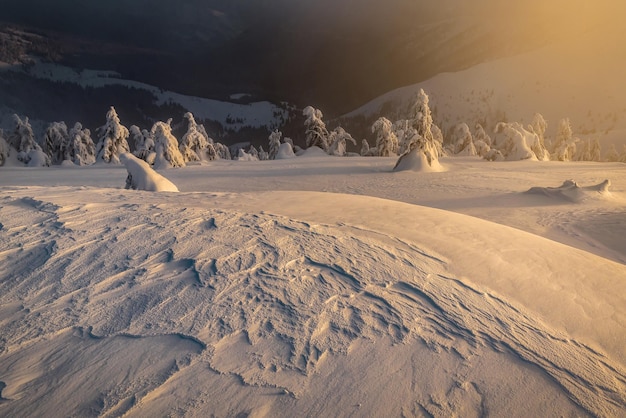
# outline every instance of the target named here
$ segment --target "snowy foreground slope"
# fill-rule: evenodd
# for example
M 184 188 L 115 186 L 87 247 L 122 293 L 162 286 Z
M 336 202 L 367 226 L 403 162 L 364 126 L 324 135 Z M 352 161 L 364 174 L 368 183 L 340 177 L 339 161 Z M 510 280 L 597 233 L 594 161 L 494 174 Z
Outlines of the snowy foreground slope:
M 384 416 L 625 416 L 626 402 L 626 168 L 623 164 L 489 163 L 473 159 L 442 159 L 446 171 L 438 173 L 392 173 L 393 158 L 299 157 L 291 160 L 256 162 L 219 161 L 208 165 L 160 172 L 179 187 L 180 193 L 123 190 L 127 173 L 123 167 L 0 169 L 0 416 L 6 416 Z M 568 178 L 578 181 L 579 188 L 558 189 Z M 590 187 L 611 180 L 610 190 Z

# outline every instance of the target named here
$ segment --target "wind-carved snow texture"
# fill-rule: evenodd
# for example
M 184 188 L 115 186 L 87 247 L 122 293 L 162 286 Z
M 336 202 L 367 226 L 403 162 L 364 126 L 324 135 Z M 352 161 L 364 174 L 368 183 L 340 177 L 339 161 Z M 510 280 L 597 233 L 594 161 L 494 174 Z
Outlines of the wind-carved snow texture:
M 447 273 L 446 262 L 411 243 L 347 226 L 314 225 L 278 216 L 180 206 L 173 198 L 132 203 L 129 192 L 111 191 L 111 203 L 79 204 L 63 207 L 25 197 L 5 196 L 0 202 L 7 216 L 0 232 L 0 378 L 5 384 L 0 405 L 0 416 L 54 409 L 65 415 L 120 414 L 132 410 L 145 397 L 189 365 L 206 363 L 206 370 L 237 377 L 247 386 L 277 388 L 297 401 L 302 395 L 303 381 L 317 374 L 326 358 L 349 355 L 351 347 L 359 341 L 389 340 L 394 345 L 418 344 L 435 356 L 445 353 L 459 357 L 466 367 L 474 367 L 472 359 L 486 350 L 519 359 L 550 378 L 575 404 L 595 416 L 617 416 L 626 404 L 626 372 L 607 357 L 542 323 L 528 312 L 492 294 L 477 289 Z M 94 374 L 111 377 L 113 383 L 88 393 L 91 398 L 59 405 L 54 385 L 95 385 Z M 419 395 L 419 406 L 433 416 L 443 416 L 459 409 L 452 396 L 444 406 L 439 394 Z M 481 395 L 480 382 L 466 381 L 461 369 L 456 378 L 459 386 Z M 103 353 L 116 353 L 120 360 L 108 365 Z M 20 234 L 19 247 L 10 237 Z M 131 367 L 126 375 L 115 368 Z M 136 366 L 145 360 L 150 367 Z

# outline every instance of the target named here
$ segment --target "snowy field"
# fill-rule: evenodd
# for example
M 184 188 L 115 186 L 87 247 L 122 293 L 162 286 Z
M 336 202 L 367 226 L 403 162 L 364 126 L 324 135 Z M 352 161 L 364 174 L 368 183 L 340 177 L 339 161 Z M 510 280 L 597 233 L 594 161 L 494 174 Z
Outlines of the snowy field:
M 395 158 L 306 156 L 274 161 L 219 161 L 160 172 L 179 188 L 179 193 L 124 190 L 127 172 L 124 166 L 97 165 L 84 168 L 0 168 L 0 416 L 378 416 L 589 416 L 626 417 L 626 165 L 617 163 L 491 162 L 473 158 L 443 158 L 443 172 L 392 172 Z

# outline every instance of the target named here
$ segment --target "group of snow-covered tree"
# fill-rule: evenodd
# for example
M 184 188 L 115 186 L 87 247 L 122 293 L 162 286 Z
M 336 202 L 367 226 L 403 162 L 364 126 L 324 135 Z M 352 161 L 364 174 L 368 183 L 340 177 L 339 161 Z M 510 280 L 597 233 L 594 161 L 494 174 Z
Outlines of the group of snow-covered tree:
M 393 123 L 384 117 L 378 118 L 372 125 L 371 129 L 376 138 L 376 146 L 371 148 L 366 139 L 362 141 L 361 156 L 403 156 L 417 149 L 424 157 L 429 165 L 442 156 L 478 156 L 490 161 L 505 160 L 523 160 L 528 159 L 542 161 L 601 161 L 601 147 L 598 139 L 583 140 L 574 136 L 569 119 L 565 118 L 559 121 L 556 135 L 552 141 L 546 140 L 547 122 L 540 113 L 535 114 L 532 123 L 525 127 L 519 122 L 498 122 L 491 137 L 480 123 L 476 123 L 473 130 L 465 123 L 459 123 L 450 130 L 444 140 L 441 129 L 433 122 L 428 95 L 420 89 L 408 112 L 408 119 Z M 613 145 L 606 156 L 605 160 L 626 162 L 626 145 L 621 156 Z
M 396 165 L 396 169 L 401 169 L 403 163 L 411 159 L 419 159 L 432 168 L 438 164 L 438 159 L 444 155 L 443 146 L 443 136 L 440 128 L 433 122 L 432 113 L 430 109 L 428 95 L 421 89 L 409 110 L 408 118 L 397 121 L 393 123 L 385 117 L 380 117 L 373 123 L 371 130 L 376 136 L 376 146 L 371 148 L 366 139 L 362 139 L 361 156 L 379 156 L 383 157 L 400 156 Z
M 49 156 L 45 153 L 35 139 L 34 133 L 27 117 L 23 119 L 14 114 L 15 129 L 5 138 L 4 132 L 0 130 L 0 165 L 3 165 L 10 156 L 14 155 L 18 161 L 28 166 L 34 167 L 41 166 L 49 166 L 51 161 Z
M 191 112 L 184 115 L 187 122 L 187 130 L 179 142 L 172 133 L 171 119 L 166 122 L 156 122 L 149 131 L 134 125 L 129 128 L 123 126 L 115 109 L 111 107 L 106 115 L 106 123 L 97 130 L 97 142 L 93 140 L 89 129 L 85 129 L 78 122 L 69 131 L 65 122 L 53 122 L 47 127 L 41 146 L 36 140 L 28 119 L 14 115 L 15 129 L 6 137 L 0 130 L 0 166 L 14 154 L 17 161 L 29 166 L 48 166 L 52 164 L 72 163 L 76 165 L 90 165 L 97 162 L 120 164 L 120 155 L 131 152 L 128 140 L 132 134 L 135 146 L 132 154 L 158 168 L 175 167 L 184 167 L 188 162 L 214 160 L 219 158 L 230 159 L 230 150 L 224 145 L 213 141 L 208 135 L 203 125 L 197 124 Z
M 133 125 L 126 129 L 112 106 L 107 113 L 105 125 L 97 129 L 95 142 L 90 131 L 77 122 L 70 130 L 64 122 L 53 122 L 47 128 L 41 143 L 37 142 L 28 118 L 14 115 L 15 128 L 6 134 L 0 129 L 0 165 L 13 156 L 15 160 L 29 166 L 45 166 L 60 164 L 90 165 L 96 163 L 120 163 L 120 155 L 130 152 L 156 168 L 183 167 L 190 163 L 232 158 L 242 160 L 268 160 L 291 158 L 300 150 L 290 138 L 284 138 L 278 129 L 269 134 L 266 152 L 261 145 L 258 150 L 251 144 L 247 150 L 240 149 L 232 155 L 228 147 L 210 138 L 202 124 L 198 124 L 190 111 L 183 116 L 188 125 L 179 142 L 172 132 L 172 120 L 156 122 L 149 130 Z M 448 131 L 445 140 L 442 131 L 434 122 L 427 95 L 421 88 L 408 109 L 406 118 L 393 122 L 381 116 L 371 125 L 371 131 L 375 136 L 375 146 L 370 146 L 366 139 L 362 139 L 360 156 L 399 156 L 397 168 L 403 159 L 419 160 L 430 166 L 435 166 L 441 156 L 477 156 L 490 161 L 509 160 L 601 161 L 601 148 L 598 139 L 583 140 L 574 136 L 569 119 L 559 120 L 556 134 L 551 141 L 546 138 L 548 124 L 541 114 L 535 114 L 531 124 L 526 127 L 517 122 L 498 122 L 490 136 L 483 125 L 476 123 L 472 130 L 467 123 L 460 123 Z M 348 143 L 357 146 L 355 139 L 340 126 L 331 131 L 326 127 L 321 110 L 308 106 L 303 109 L 304 123 L 304 139 L 307 148 L 316 147 L 333 156 L 348 156 Z M 621 155 L 612 145 L 604 160 L 626 162 L 626 145 Z M 129 146 L 130 135 L 134 149 Z
M 322 111 L 311 106 L 307 106 L 303 111 L 303 115 L 306 118 L 304 123 L 305 127 L 305 140 L 307 148 L 314 147 L 318 147 L 330 155 L 339 156 L 344 156 L 347 152 L 347 143 L 349 142 L 356 146 L 356 140 L 340 126 L 329 132 L 323 120 L 323 116 Z

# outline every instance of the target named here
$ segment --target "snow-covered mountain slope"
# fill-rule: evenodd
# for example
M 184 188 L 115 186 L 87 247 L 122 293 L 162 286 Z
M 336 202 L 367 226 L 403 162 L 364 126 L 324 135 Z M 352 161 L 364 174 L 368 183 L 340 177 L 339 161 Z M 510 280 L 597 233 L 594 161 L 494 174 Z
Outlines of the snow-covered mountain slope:
M 442 160 L 448 171 L 437 173 L 392 173 L 393 158 L 300 158 L 265 162 L 222 162 L 161 172 L 178 186 L 180 193 L 122 190 L 127 171 L 122 167 L 30 169 L 2 167 L 0 209 L 0 415 L 44 415 L 53 409 L 61 415 L 122 416 L 184 415 L 189 416 L 309 416 L 314 415 L 399 416 L 501 415 L 619 416 L 626 406 L 626 264 L 613 260 L 624 255 L 626 180 L 622 164 L 489 163 L 474 159 Z M 568 228 L 583 222 L 589 231 L 609 218 L 617 236 L 597 237 L 594 254 L 492 221 L 547 234 L 546 220 Z M 595 184 L 599 175 L 612 179 L 611 191 L 574 202 L 525 192 L 534 186 L 558 186 L 564 178 L 576 178 L 581 185 Z M 586 235 L 570 228 L 570 239 L 585 248 Z M 480 211 L 485 220 L 462 214 Z
M 152 104 L 157 107 L 178 105 L 184 109 L 193 113 L 199 120 L 218 122 L 223 128 L 236 132 L 244 128 L 257 128 L 264 127 L 270 130 L 276 129 L 284 124 L 290 117 L 287 104 L 281 106 L 265 101 L 245 103 L 228 102 L 185 95 L 165 90 L 140 82 L 122 79 L 117 73 L 110 71 L 101 71 L 85 69 L 80 70 L 52 63 L 36 62 L 26 67 L 16 66 L 10 66 L 4 71 L 13 71 L 24 72 L 27 76 L 59 83 L 66 83 L 79 86 L 83 88 L 100 89 L 119 86 L 134 90 L 140 90 L 152 96 Z
M 548 122 L 547 135 L 554 137 L 560 118 L 570 117 L 575 135 L 584 138 L 599 138 L 604 147 L 614 143 L 621 151 L 622 144 L 626 144 L 626 85 L 623 80 L 623 70 L 626 66 L 626 33 L 618 19 L 621 4 L 614 12 L 615 16 L 593 27 L 573 33 L 567 37 L 537 50 L 506 58 L 480 64 L 463 71 L 452 73 L 443 73 L 421 83 L 394 90 L 370 102 L 344 117 L 349 118 L 357 116 L 386 116 L 391 119 L 402 117 L 407 106 L 421 87 L 429 94 L 435 120 L 446 132 L 462 121 L 473 127 L 478 121 L 491 130 L 497 122 L 504 120 L 530 123 L 536 111 L 541 113 Z

